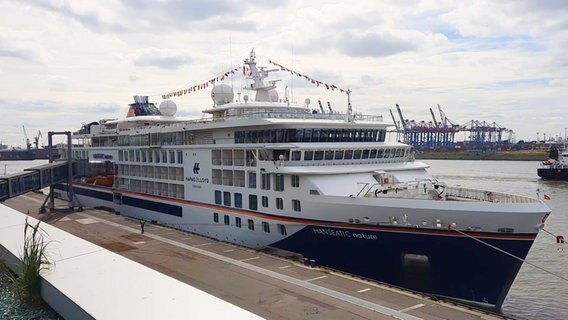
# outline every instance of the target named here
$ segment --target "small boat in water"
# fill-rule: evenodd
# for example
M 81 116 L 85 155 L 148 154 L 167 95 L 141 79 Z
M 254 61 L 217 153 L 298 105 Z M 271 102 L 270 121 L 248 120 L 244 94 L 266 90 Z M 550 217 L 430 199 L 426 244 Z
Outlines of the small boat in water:
M 541 167 L 537 169 L 537 175 L 543 179 L 550 180 L 564 180 L 568 181 L 568 151 L 559 152 L 559 150 L 555 148 L 551 148 L 549 155 L 549 159 L 543 162 Z

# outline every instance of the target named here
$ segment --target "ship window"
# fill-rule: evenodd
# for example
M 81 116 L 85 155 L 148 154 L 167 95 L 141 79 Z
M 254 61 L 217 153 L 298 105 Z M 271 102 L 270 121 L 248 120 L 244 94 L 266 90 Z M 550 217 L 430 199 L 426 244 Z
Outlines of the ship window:
M 147 155 L 145 150 L 144 150 L 142 151 L 141 152 L 141 156 L 142 162 L 147 162 Z
M 257 183 L 256 178 L 256 172 L 254 171 L 248 171 L 248 188 L 256 188 Z
M 224 191 L 226 192 L 223 192 L 223 204 L 226 206 L 231 206 L 231 194 L 232 193 Z
M 304 160 L 308 160 L 309 161 L 313 160 L 313 151 L 305 151 L 304 156 Z
M 312 134 L 312 129 L 305 129 L 304 132 L 304 142 L 311 142 Z
M 378 150 L 374 149 L 370 151 L 370 157 L 371 159 L 375 159 L 377 155 L 377 151 Z
M 261 200 L 262 204 L 262 206 L 267 208 L 269 205 L 268 201 L 268 197 L 266 196 L 262 196 Z
M 245 172 L 241 170 L 236 170 L 234 171 L 233 172 L 233 185 L 239 187 L 245 187 Z
M 257 202 L 257 196 L 255 195 L 249 195 L 249 209 L 253 210 L 257 210 L 258 209 Z
M 285 225 L 280 224 L 276 225 L 278 226 L 279 233 L 283 235 L 287 235 L 287 233 Z
M 148 152 L 148 162 L 152 163 L 153 161 L 153 156 L 154 152 L 150 150 Z
M 171 164 L 175 163 L 175 152 L 173 151 L 169 151 L 169 163 L 173 163 Z
M 314 160 L 323 160 L 324 152 L 325 151 L 315 151 L 314 156 Z
M 129 153 L 128 151 L 124 151 L 124 161 L 128 162 L 129 160 Z
M 232 186 L 233 184 L 233 171 L 231 170 L 222 170 L 223 180 L 223 185 Z
M 135 153 L 136 159 L 135 157 L 136 161 L 136 162 L 140 162 L 141 158 L 140 155 L 140 151 L 138 150 L 137 149 Z
M 119 150 L 119 161 L 123 161 L 123 151 L 121 150 Z
M 212 150 L 212 164 L 215 165 L 221 165 L 221 151 L 219 150 Z
M 300 183 L 300 177 L 297 175 L 292 175 L 291 178 L 291 183 L 292 187 L 297 187 L 295 188 L 299 187 Z
M 233 157 L 232 150 L 222 150 L 222 161 L 223 165 L 232 166 L 233 164 Z
M 246 165 L 250 167 L 255 167 L 256 165 L 256 158 L 254 154 L 254 150 L 246 150 Z
M 167 163 L 167 151 L 162 151 L 162 163 Z
M 229 215 L 224 215 L 224 223 L 225 225 L 229 225 L 230 223 L 230 219 Z
M 275 181 L 274 190 L 277 191 L 284 191 L 284 175 L 278 174 L 277 174 L 275 176 Z
M 353 159 L 360 159 L 362 154 L 362 151 L 360 150 L 355 150 L 353 155 Z
M 221 185 L 222 183 L 222 170 L 216 169 L 212 169 L 212 183 L 217 185 Z
M 378 149 L 377 158 L 383 158 L 384 156 L 384 150 L 382 149 Z
M 346 150 L 345 153 L 344 158 L 345 160 L 352 159 L 353 157 L 353 150 Z
M 213 219 L 215 223 L 218 223 L 219 221 L 219 216 L 217 212 L 214 212 L 213 215 Z
M 255 228 L 254 227 L 254 221 L 250 219 L 248 219 L 247 224 L 248 224 L 248 228 L 249 230 L 253 230 L 253 232 Z
M 215 190 L 215 203 L 217 204 L 221 204 L 222 202 L 222 196 L 221 191 L 217 190 Z
M 266 222 L 262 222 L 262 228 L 264 232 L 269 233 L 270 233 L 270 228 L 268 223 Z
M 334 151 L 328 150 L 329 151 L 325 151 L 325 160 L 333 160 L 334 158 Z
M 244 154 L 244 150 L 234 150 L 233 153 L 233 164 L 236 166 L 244 166 L 245 164 Z
M 261 189 L 266 190 L 270 190 L 270 174 L 266 173 L 261 173 Z
M 236 193 L 234 194 L 234 198 L 235 204 L 234 202 L 235 207 L 240 208 L 242 208 L 242 194 L 240 193 Z
M 290 160 L 297 161 L 301 160 L 301 151 L 292 151 L 292 159 Z
M 311 194 L 309 195 L 320 195 L 319 191 L 314 189 L 310 189 L 309 193 Z
M 159 151 L 155 151 L 155 159 L 156 163 L 160 163 L 160 153 Z
M 183 164 L 183 155 L 182 151 L 177 151 L 177 163 L 179 164 Z
M 299 200 L 294 200 L 296 199 L 292 200 L 292 206 L 293 210 L 297 212 L 301 212 L 301 205 Z
M 337 150 L 339 151 L 335 151 L 334 159 L 337 160 L 342 160 L 343 158 L 344 151 L 342 150 Z
M 242 227 L 241 218 L 239 217 L 235 217 L 235 223 L 236 227 L 240 228 Z
M 367 159 L 369 158 L 370 150 L 363 150 L 362 155 L 361 159 L 362 158 L 363 159 Z

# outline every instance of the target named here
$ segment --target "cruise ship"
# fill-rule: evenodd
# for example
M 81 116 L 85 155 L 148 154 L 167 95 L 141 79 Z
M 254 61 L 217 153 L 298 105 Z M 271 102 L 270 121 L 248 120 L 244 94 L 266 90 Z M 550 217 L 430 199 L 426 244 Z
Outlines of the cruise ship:
M 136 96 L 126 118 L 91 122 L 73 134 L 73 158 L 88 160 L 91 166 L 90 174 L 73 183 L 74 192 L 82 205 L 111 208 L 123 215 L 154 222 L 216 239 L 256 249 L 285 254 L 314 261 L 317 265 L 399 287 L 488 309 L 499 310 L 518 272 L 550 210 L 541 200 L 525 196 L 448 186 L 430 175 L 426 164 L 415 161 L 411 147 L 402 143 L 385 141 L 388 124 L 382 117 L 353 112 L 349 98 L 345 112 L 312 108 L 308 99 L 301 105 L 295 105 L 286 97 L 280 99 L 275 80 L 267 80 L 269 74 L 282 68 L 259 67 L 253 50 L 243 64 L 247 94 L 236 100 L 232 87 L 217 81 L 208 82 L 213 102 L 200 119 L 176 118 L 177 107 L 168 93 L 158 107 L 145 96 Z M 67 185 L 61 184 L 55 188 L 63 199 L 67 196 Z

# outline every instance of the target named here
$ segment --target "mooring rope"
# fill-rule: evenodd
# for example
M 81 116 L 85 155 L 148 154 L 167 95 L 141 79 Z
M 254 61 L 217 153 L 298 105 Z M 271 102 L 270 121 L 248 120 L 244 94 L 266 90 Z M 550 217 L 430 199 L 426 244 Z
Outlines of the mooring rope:
M 463 235 L 483 244 L 502 253 L 520 261 L 524 263 L 526 263 L 534 267 L 568 282 L 568 278 L 548 270 L 535 264 L 525 260 L 504 250 L 490 244 L 466 233 L 456 229 L 452 229 L 450 224 L 449 229 L 457 232 Z

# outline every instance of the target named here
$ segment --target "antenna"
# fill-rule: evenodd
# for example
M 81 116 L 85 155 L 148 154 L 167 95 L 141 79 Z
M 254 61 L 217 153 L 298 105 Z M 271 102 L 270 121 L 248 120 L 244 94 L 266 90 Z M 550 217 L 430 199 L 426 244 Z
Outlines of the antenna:
M 230 36 L 230 60 L 231 78 L 231 87 L 234 88 L 234 80 L 233 82 L 234 76 L 232 60 L 232 39 Z
M 292 63 L 291 61 L 292 72 L 290 73 L 291 79 L 291 98 L 293 104 L 294 102 L 293 96 L 294 86 L 294 46 L 292 46 Z

